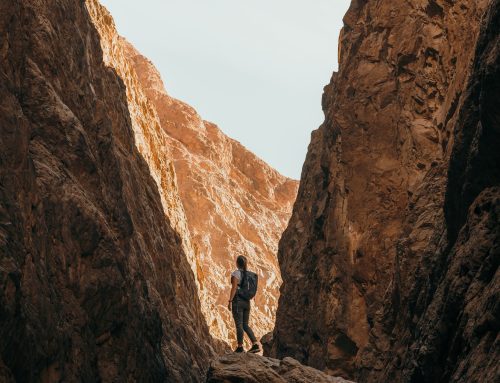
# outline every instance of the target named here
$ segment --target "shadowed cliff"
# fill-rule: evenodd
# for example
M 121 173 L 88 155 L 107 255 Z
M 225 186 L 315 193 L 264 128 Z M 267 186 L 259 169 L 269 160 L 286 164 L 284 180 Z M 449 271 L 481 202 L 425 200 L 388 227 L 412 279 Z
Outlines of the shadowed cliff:
M 0 51 L 0 165 L 0 375 L 3 381 L 87 381 L 199 381 L 214 352 L 197 296 L 195 281 L 180 238 L 165 214 L 157 187 L 146 163 L 136 147 L 124 84 L 114 71 L 104 65 L 99 38 L 82 1 L 2 1 L 0 5 L 0 33 L 2 40 Z
M 440 382 L 493 381 L 498 378 L 498 299 L 499 187 L 498 46 L 498 1 L 390 1 L 375 2 L 354 0 L 344 19 L 344 27 L 340 36 L 340 68 L 323 94 L 324 123 L 312 136 L 292 217 L 279 245 L 279 262 L 284 276 L 273 339 L 266 344 L 266 352 L 277 357 L 292 356 L 311 366 L 363 382 Z

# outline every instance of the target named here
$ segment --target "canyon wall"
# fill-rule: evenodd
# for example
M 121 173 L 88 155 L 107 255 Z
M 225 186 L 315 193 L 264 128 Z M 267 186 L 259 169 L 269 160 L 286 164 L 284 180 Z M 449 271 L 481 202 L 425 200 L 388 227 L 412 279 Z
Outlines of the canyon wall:
M 360 381 L 387 382 L 493 381 L 498 375 L 498 255 L 499 118 L 498 107 L 498 0 L 485 0 L 472 2 L 463 0 L 375 1 L 352 0 L 339 40 L 340 65 L 323 95 L 324 123 L 312 136 L 297 198 L 289 225 L 279 244 L 279 258 L 283 279 L 273 339 L 266 345 L 266 353 L 276 357 L 291 356 L 311 366 Z
M 87 6 L 101 38 L 105 63 L 116 70 L 125 83 L 132 124 L 139 150 L 148 163 L 161 195 L 165 212 L 171 219 L 173 226 L 182 235 L 184 248 L 195 276 L 203 312 L 213 336 L 230 344 L 236 339 L 232 316 L 227 307 L 230 287 L 229 274 L 235 267 L 235 257 L 241 254 L 248 256 L 250 268 L 260 274 L 261 288 L 256 298 L 251 323 L 257 336 L 261 336 L 273 329 L 281 279 L 276 255 L 278 241 L 288 222 L 299 182 L 284 177 L 236 141 L 228 137 L 214 124 L 203 120 L 192 107 L 168 95 L 160 75 L 152 63 L 123 38 L 119 36 L 111 15 L 97 0 L 86 0 Z
M 85 3 L 92 21 L 98 33 L 105 65 L 113 68 L 125 84 L 128 108 L 136 145 L 141 155 L 148 165 L 151 175 L 156 182 L 161 199 L 163 209 L 175 230 L 181 235 L 183 249 L 196 276 L 194 253 L 190 234 L 187 224 L 187 220 L 180 196 L 174 167 L 173 154 L 170 145 L 169 138 L 162 129 L 157 111 L 152 103 L 145 94 L 138 77 L 123 48 L 112 17 L 106 8 L 102 6 L 98 0 L 86 0 Z
M 452 144 L 447 155 L 449 159 L 427 174 L 406 213 L 401 240 L 401 250 L 398 255 L 393 280 L 387 295 L 369 346 L 361 357 L 363 368 L 359 376 L 361 381 L 444 382 L 494 382 L 500 379 L 500 348 L 499 341 L 500 319 L 500 275 L 498 270 L 500 256 L 500 1 L 493 0 L 487 9 L 473 54 L 474 58 L 456 108 L 456 118 L 451 126 Z M 429 231 L 422 235 L 422 224 Z
M 189 236 L 175 182 L 175 173 L 167 154 L 154 148 L 164 147 L 157 118 L 139 92 L 131 93 L 125 78 L 114 68 L 110 67 L 98 34 L 83 1 L 2 1 L 0 6 L 0 223 L 0 378 L 8 382 L 200 381 L 215 350 L 198 299 L 196 282 L 189 260 Z
M 229 274 L 235 267 L 235 257 L 242 254 L 248 257 L 250 269 L 258 273 L 260 282 L 258 294 L 255 299 L 250 323 L 258 338 L 273 329 L 281 279 L 276 255 L 278 242 L 288 222 L 297 191 L 298 182 L 284 177 L 236 141 L 228 137 L 214 124 L 203 120 L 192 107 L 169 96 L 158 72 L 152 63 L 125 40 L 121 39 L 121 45 L 134 67 L 145 93 L 157 110 L 163 131 L 168 135 L 174 161 L 174 166 L 178 179 L 179 191 L 185 210 L 194 248 L 196 262 L 195 266 L 205 315 L 214 336 L 232 343 L 236 340 L 232 316 L 227 307 L 230 289 Z

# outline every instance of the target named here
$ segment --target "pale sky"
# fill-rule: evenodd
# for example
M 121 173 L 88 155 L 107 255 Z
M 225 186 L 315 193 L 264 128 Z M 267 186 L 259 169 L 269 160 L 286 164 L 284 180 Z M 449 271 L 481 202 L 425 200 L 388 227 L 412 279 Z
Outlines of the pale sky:
M 337 44 L 343 17 L 351 0 L 110 0 L 100 0 L 113 15 L 119 33 L 124 36 L 159 69 L 169 94 L 193 106 L 204 119 L 215 123 L 229 136 L 237 140 L 286 176 L 299 179 L 311 132 L 323 122 L 321 99 L 323 88 L 329 82 L 332 72 L 337 69 Z

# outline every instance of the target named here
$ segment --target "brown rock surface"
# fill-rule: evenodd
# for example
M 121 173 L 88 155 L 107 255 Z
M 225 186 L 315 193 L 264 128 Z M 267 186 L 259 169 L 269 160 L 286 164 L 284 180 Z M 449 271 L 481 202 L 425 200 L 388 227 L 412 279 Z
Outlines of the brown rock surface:
M 448 148 L 449 159 L 427 174 L 413 200 L 414 205 L 407 210 L 401 240 L 401 249 L 394 272 L 394 277 L 376 328 L 372 333 L 370 345 L 361 358 L 364 369 L 360 371 L 360 380 L 370 382 L 388 381 L 407 382 L 494 382 L 500 381 L 500 275 L 498 268 L 500 259 L 500 1 L 493 0 L 487 10 L 474 53 L 474 60 L 456 108 L 456 118 L 451 126 L 453 146 Z M 422 236 L 422 222 L 428 222 L 426 236 Z
M 313 133 L 293 214 L 279 246 L 279 262 L 284 276 L 273 339 L 266 351 L 273 357 L 291 356 L 302 362 L 330 373 L 350 377 L 357 376 L 360 381 L 401 382 L 487 381 L 498 374 L 498 235 L 499 136 L 498 97 L 498 19 L 482 20 L 486 10 L 494 11 L 499 1 L 392 1 L 372 2 L 355 0 L 346 14 L 340 40 L 340 71 L 334 75 L 323 96 L 324 124 Z
M 158 187 L 164 212 L 169 218 L 175 230 L 181 235 L 183 249 L 196 276 L 196 272 L 194 252 L 183 206 L 180 198 L 174 166 L 170 138 L 161 127 L 159 116 L 154 105 L 145 94 L 133 65 L 128 58 L 122 43 L 122 39 L 118 34 L 111 14 L 96 0 L 86 0 L 86 5 L 92 20 L 100 36 L 100 43 L 103 53 L 104 63 L 115 70 L 124 83 L 126 88 L 127 103 L 136 145 L 142 156 L 147 162 L 150 172 Z
M 254 304 L 250 323 L 258 338 L 273 329 L 281 279 L 276 256 L 278 241 L 288 222 L 299 182 L 284 177 L 246 149 L 238 142 L 228 137 L 214 124 L 203 120 L 192 107 L 168 95 L 158 72 L 151 62 L 134 49 L 135 48 L 123 39 L 119 42 L 126 55 L 132 63 L 141 85 L 150 101 L 156 107 L 163 131 L 167 134 L 174 161 L 174 166 L 178 179 L 179 191 L 184 207 L 195 253 L 195 264 L 203 311 L 209 324 L 213 336 L 228 342 L 235 341 L 233 320 L 226 306 L 229 295 L 229 273 L 233 270 L 236 256 L 242 254 L 248 256 L 251 269 L 259 274 L 260 288 Z
M 8 381 L 27 382 L 52 382 L 199 381 L 214 352 L 197 296 L 197 288 L 176 214 L 183 214 L 175 188 L 175 175 L 171 168 L 151 164 L 169 160 L 154 149 L 161 131 L 153 122 L 155 114 L 130 113 L 142 103 L 139 93 L 132 98 L 117 71 L 105 65 L 98 34 L 83 1 L 12 1 L 0 0 L 0 252 L 0 376 Z M 171 185 L 170 194 L 157 186 L 158 181 Z M 102 14 L 104 22 L 111 22 L 109 15 Z M 143 133 L 142 142 L 138 123 Z
M 318 370 L 303 365 L 294 359 L 289 357 L 279 360 L 260 356 L 253 354 L 242 353 L 238 354 L 228 354 L 212 362 L 208 371 L 207 378 L 207 383 L 283 383 L 353 383 L 343 379 L 330 376 Z

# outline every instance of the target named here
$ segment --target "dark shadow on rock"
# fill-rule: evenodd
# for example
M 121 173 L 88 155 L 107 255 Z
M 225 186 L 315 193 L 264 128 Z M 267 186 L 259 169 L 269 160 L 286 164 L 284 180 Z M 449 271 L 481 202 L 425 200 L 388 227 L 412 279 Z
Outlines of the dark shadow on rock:
M 201 311 L 193 274 L 181 246 L 182 241 L 164 214 L 157 186 L 135 145 L 123 82 L 114 70 L 104 66 L 97 32 L 91 22 L 83 1 L 64 0 L 58 2 L 0 1 L 0 34 L 4 37 L 0 57 L 0 337 L 1 373 L 17 382 L 75 380 L 84 382 L 107 381 L 200 381 L 215 350 Z

